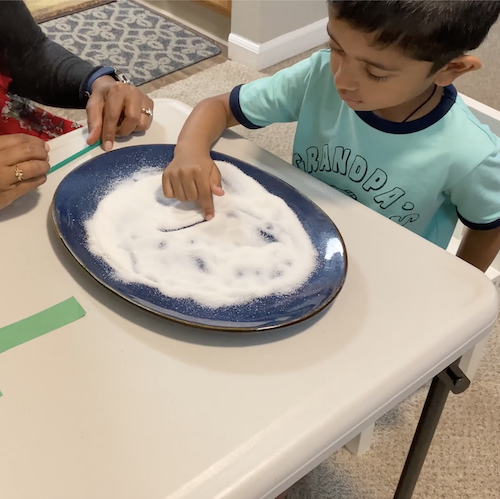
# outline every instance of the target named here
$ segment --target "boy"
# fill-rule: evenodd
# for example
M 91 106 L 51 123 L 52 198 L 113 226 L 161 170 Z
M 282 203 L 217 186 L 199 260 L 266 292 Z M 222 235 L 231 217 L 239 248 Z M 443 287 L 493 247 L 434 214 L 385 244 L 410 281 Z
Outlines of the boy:
M 330 51 L 321 50 L 308 59 L 276 74 L 233 89 L 231 93 L 207 99 L 197 105 L 183 127 L 176 146 L 174 159 L 162 176 L 165 197 L 201 202 L 207 221 L 214 216 L 212 195 L 223 195 L 219 173 L 209 154 L 211 145 L 227 128 L 241 123 L 249 128 L 258 128 L 277 122 L 298 122 L 294 145 L 293 164 L 445 249 L 459 217 L 468 228 L 457 255 L 482 270 L 486 270 L 500 249 L 500 140 L 477 121 L 460 98 L 452 84 L 457 77 L 481 67 L 480 60 L 466 53 L 480 45 L 500 13 L 500 1 L 430 1 L 414 0 L 346 1 L 328 0 Z

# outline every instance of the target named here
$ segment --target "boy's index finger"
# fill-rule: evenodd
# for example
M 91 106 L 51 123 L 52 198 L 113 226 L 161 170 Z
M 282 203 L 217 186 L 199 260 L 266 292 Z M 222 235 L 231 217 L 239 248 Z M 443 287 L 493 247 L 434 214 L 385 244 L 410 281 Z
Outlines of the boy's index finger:
M 212 193 L 208 179 L 207 179 L 201 183 L 197 183 L 198 192 L 199 196 L 198 199 L 201 205 L 203 212 L 204 217 L 206 221 L 211 220 L 214 216 L 214 208 L 213 197 Z
M 221 175 L 219 170 L 214 163 L 207 180 L 205 179 L 197 185 L 199 197 L 198 198 L 201 204 L 203 211 L 205 220 L 208 221 L 212 219 L 215 215 L 213 195 L 221 196 L 224 195 L 224 191 L 221 185 Z

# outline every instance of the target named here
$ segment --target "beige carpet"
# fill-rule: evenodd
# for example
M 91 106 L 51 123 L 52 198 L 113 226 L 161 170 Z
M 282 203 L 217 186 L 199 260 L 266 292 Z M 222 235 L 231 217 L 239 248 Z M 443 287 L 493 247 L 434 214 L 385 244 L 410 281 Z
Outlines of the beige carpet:
M 489 342 L 484 360 L 470 389 L 463 394 L 450 396 L 414 496 L 415 499 L 500 499 L 500 327 L 498 322 Z M 425 387 L 387 414 L 376 426 L 372 449 L 362 457 L 356 458 L 343 449 L 335 454 L 297 484 L 290 495 L 290 499 L 391 499 L 426 395 Z M 151 93 L 151 97 L 170 97 L 194 105 L 203 98 L 229 91 L 236 85 L 266 75 L 249 70 L 244 66 L 230 61 Z M 482 56 L 489 68 L 475 74 L 457 85 L 460 91 L 500 109 L 500 93 L 495 85 L 500 81 L 493 51 L 500 45 L 497 28 L 482 51 Z M 257 131 L 250 131 L 238 126 L 235 130 L 283 159 L 290 161 L 294 129 L 294 125 L 280 124 Z M 271 73 L 291 62 L 286 62 L 265 72 Z

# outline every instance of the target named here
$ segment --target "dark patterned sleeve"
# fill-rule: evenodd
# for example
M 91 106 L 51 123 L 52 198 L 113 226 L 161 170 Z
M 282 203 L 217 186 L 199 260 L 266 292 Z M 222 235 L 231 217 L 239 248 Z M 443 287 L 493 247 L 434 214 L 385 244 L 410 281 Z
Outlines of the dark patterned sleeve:
M 9 87 L 9 91 L 43 104 L 61 107 L 80 108 L 85 107 L 86 99 L 83 90 L 84 84 L 95 69 L 92 65 L 76 56 L 57 44 L 48 39 L 34 20 L 23 1 L 0 1 L 0 71 L 13 79 Z

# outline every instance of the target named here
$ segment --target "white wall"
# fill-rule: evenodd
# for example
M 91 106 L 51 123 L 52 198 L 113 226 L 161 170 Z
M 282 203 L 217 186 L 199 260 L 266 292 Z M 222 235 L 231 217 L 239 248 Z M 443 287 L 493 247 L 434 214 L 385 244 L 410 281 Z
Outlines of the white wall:
M 326 0 L 232 0 L 231 31 L 257 43 L 265 43 L 281 35 L 291 32 L 327 17 L 327 11 Z
M 298 54 L 326 42 L 328 38 L 326 32 L 327 5 L 325 0 L 233 0 L 231 22 L 231 33 L 229 37 L 229 58 L 245 64 L 255 69 L 259 70 Z

